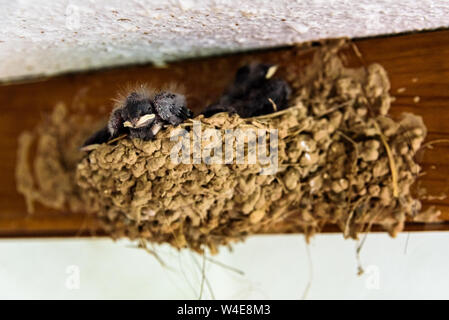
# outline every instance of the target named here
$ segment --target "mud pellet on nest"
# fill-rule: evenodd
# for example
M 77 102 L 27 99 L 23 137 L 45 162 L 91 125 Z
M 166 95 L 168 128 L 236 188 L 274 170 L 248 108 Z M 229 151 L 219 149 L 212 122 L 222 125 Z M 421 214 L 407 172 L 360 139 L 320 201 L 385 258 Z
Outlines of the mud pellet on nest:
M 379 161 L 374 164 L 373 171 L 372 173 L 374 178 L 377 178 L 386 175 L 389 171 L 388 163 L 384 160 L 380 161 Z
M 320 141 L 320 140 L 325 138 L 328 134 L 327 135 L 327 130 L 319 130 L 314 132 L 313 137 L 315 140 Z
M 318 192 L 321 188 L 323 183 L 323 179 L 322 176 L 318 175 L 309 180 L 310 192 L 313 193 Z
M 349 185 L 347 180 L 343 178 L 341 178 L 341 179 L 333 181 L 331 186 L 332 190 L 336 193 L 339 193 L 347 189 Z
M 297 186 L 298 185 L 300 176 L 298 171 L 295 169 L 289 169 L 285 175 L 284 179 L 284 183 L 287 189 L 292 190 L 294 190 Z
M 338 128 L 340 126 L 343 116 L 341 112 L 337 111 L 334 111 L 330 116 L 330 123 L 333 127 Z
M 313 135 L 314 140 L 319 141 L 327 137 L 328 137 L 330 130 L 331 129 L 329 125 L 328 120 L 324 119 L 320 119 L 318 123 L 315 130 L 316 130 Z
M 403 155 L 407 154 L 409 152 L 409 148 L 406 142 L 403 142 L 399 144 L 398 149 L 400 154 Z
M 357 109 L 356 112 L 359 117 L 363 117 L 367 115 L 368 111 L 368 109 L 364 107 L 361 107 Z
M 414 152 L 415 150 L 415 152 L 419 150 L 424 139 L 423 137 L 416 137 L 414 138 L 413 138 L 411 142 L 411 146 L 413 150 Z
M 309 152 L 314 152 L 316 149 L 316 142 L 308 135 L 300 135 L 299 140 L 299 147 L 300 147 L 302 151 Z
M 345 153 L 345 147 L 343 143 L 339 142 L 335 142 L 331 144 L 330 149 L 330 154 L 332 154 L 332 156 L 336 156 L 341 155 Z
M 365 162 L 373 161 L 377 160 L 379 156 L 379 152 L 378 150 L 380 146 L 380 142 L 376 140 L 369 140 L 363 143 L 363 148 L 361 153 L 360 156 Z
M 366 192 L 366 188 L 361 188 L 358 192 L 357 196 L 361 197 L 359 196 L 363 196 L 365 195 L 367 191 Z
M 380 193 L 380 189 L 381 190 L 379 186 L 377 185 L 371 185 L 369 188 L 369 192 L 371 196 L 376 197 L 378 197 Z
M 369 140 L 365 142 L 365 146 L 368 148 L 374 149 L 378 149 L 380 146 L 380 142 L 376 140 L 372 140 L 374 139 L 370 140 Z
M 361 155 L 362 159 L 367 162 L 372 161 L 374 161 L 378 159 L 379 155 L 379 153 L 377 149 L 365 149 Z
M 381 191 L 379 197 L 380 195 L 381 203 L 384 205 L 391 205 L 391 201 L 392 197 L 391 196 L 391 192 L 389 188 L 387 187 L 382 187 Z
M 423 129 L 421 128 L 414 128 L 416 129 L 412 129 L 414 130 L 412 131 L 414 135 L 419 136 L 423 136 L 424 134 Z
M 262 210 L 256 210 L 252 212 L 251 211 L 249 218 L 251 223 L 254 224 L 255 224 L 261 221 L 265 215 L 265 212 Z
M 300 160 L 300 165 L 305 166 L 311 166 L 318 162 L 319 158 L 318 153 L 311 153 L 305 152 L 307 153 L 304 153 Z

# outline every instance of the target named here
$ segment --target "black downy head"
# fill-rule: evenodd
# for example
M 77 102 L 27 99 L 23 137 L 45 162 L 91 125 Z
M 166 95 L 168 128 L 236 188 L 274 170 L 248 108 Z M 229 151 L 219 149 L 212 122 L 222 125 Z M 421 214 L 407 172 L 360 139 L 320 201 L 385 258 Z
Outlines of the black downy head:
M 127 131 L 131 138 L 139 138 L 147 140 L 153 137 L 155 135 L 151 132 L 152 127 L 157 121 L 157 115 L 155 111 L 153 103 L 149 97 L 133 91 L 126 99 L 124 104 L 120 109 L 120 121 L 113 120 L 114 112 L 111 116 L 110 122 L 123 126 L 122 130 Z
M 184 96 L 180 94 L 163 91 L 155 95 L 151 95 L 143 90 L 136 90 L 128 94 L 125 99 L 120 100 L 118 105 L 111 113 L 107 126 L 97 132 L 87 139 L 81 150 L 90 150 L 90 146 L 107 142 L 108 141 L 123 134 L 128 134 L 130 138 L 139 138 L 145 140 L 153 139 L 163 126 L 167 124 L 177 125 L 194 115 L 186 106 L 186 100 Z
M 242 67 L 237 70 L 234 81 L 223 94 L 217 102 L 207 107 L 203 112 L 206 117 L 210 117 L 214 114 L 221 112 L 237 113 L 240 117 L 245 118 L 267 114 L 287 108 L 291 90 L 289 86 L 284 80 L 272 78 L 277 69 L 277 66 L 268 64 L 256 63 L 252 63 Z

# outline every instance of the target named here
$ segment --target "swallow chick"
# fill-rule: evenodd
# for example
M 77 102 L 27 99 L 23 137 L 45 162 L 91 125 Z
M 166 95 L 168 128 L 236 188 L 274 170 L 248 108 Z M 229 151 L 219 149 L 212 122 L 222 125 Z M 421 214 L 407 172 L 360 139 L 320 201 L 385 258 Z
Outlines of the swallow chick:
M 277 69 L 277 66 L 268 64 L 256 63 L 252 63 L 238 69 L 233 83 L 223 94 L 217 102 L 207 107 L 203 112 L 206 117 L 210 117 L 214 114 L 221 112 L 237 113 L 240 117 L 245 118 L 272 113 L 287 108 L 291 90 L 288 84 L 284 80 L 272 78 Z
M 89 151 L 99 144 L 104 143 L 121 135 L 126 134 L 131 138 L 138 138 L 144 140 L 151 140 L 166 125 L 178 125 L 187 119 L 192 117 L 193 113 L 187 108 L 185 96 L 181 94 L 165 91 L 154 94 L 143 88 L 133 91 L 121 99 L 117 100 L 117 105 L 113 110 L 110 116 L 107 126 L 99 130 L 86 140 L 80 150 Z

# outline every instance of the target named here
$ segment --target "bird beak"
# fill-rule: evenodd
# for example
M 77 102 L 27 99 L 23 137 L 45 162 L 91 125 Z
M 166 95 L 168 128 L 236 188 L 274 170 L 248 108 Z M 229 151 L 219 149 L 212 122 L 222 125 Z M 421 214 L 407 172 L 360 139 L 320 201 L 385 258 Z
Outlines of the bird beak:
M 136 128 L 140 128 L 145 126 L 151 122 L 155 117 L 155 114 L 147 114 L 139 118 L 135 124 L 129 121 L 125 121 L 123 125 L 124 125 L 124 127 Z
M 137 123 L 135 124 L 135 128 L 139 128 L 145 126 L 149 123 L 155 118 L 155 114 L 146 114 L 138 119 Z
M 266 79 L 270 79 L 276 72 L 278 68 L 278 66 L 276 65 L 274 65 L 270 67 L 269 68 L 265 76 Z

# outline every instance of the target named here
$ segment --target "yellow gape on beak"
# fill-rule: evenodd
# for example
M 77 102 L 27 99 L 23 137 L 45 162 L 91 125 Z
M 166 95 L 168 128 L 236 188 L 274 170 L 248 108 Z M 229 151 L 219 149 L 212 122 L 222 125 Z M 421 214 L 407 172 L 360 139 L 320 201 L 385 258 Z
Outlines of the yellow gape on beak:
M 138 121 L 134 124 L 129 121 L 125 121 L 123 124 L 124 127 L 135 128 L 140 128 L 147 125 L 149 122 L 155 118 L 155 114 L 146 114 L 138 119 Z
M 265 76 L 266 79 L 270 79 L 276 72 L 278 68 L 278 66 L 276 65 L 272 66 L 268 69 L 268 70 Z

